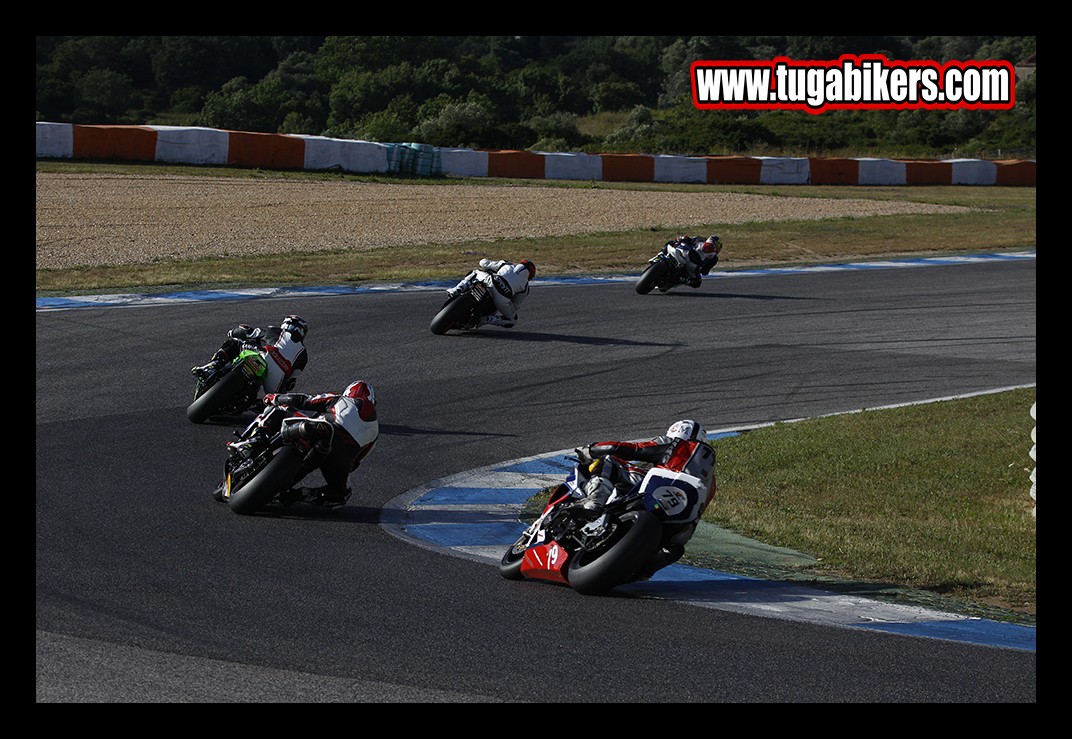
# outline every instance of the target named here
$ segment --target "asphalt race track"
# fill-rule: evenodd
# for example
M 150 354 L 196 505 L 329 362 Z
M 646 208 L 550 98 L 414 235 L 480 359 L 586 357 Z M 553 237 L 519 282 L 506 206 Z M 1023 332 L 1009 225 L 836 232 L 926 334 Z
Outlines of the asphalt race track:
M 489 565 L 407 543 L 380 525 L 381 508 L 410 489 L 454 473 L 597 440 L 655 435 L 678 417 L 697 417 L 710 428 L 726 428 L 1034 383 L 1036 379 L 1036 262 L 1031 259 L 940 266 L 719 277 L 694 290 L 637 296 L 629 283 L 563 286 L 535 284 L 516 328 L 434 337 L 427 328 L 443 296 L 424 291 L 37 311 L 36 698 L 46 702 L 1036 702 L 1035 652 L 765 618 L 624 594 L 588 598 L 547 583 L 505 581 Z M 230 326 L 243 322 L 267 326 L 294 311 L 310 321 L 310 364 L 298 390 L 338 390 L 354 379 L 369 380 L 377 389 L 382 432 L 377 449 L 351 478 L 355 494 L 346 508 L 327 511 L 298 505 L 279 515 L 239 517 L 211 499 L 235 425 L 193 426 L 184 415 L 194 385 L 188 369 L 207 360 Z

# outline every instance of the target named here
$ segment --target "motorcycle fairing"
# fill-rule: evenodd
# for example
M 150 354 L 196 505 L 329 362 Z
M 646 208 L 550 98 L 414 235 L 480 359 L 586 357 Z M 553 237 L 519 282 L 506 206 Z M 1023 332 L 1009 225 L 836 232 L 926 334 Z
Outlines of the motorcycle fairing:
M 267 366 L 264 358 L 259 352 L 251 350 L 243 350 L 235 361 L 235 363 L 249 378 L 260 378 L 264 376 L 267 370 Z
M 557 541 L 552 541 L 533 546 L 526 550 L 521 567 L 521 572 L 527 577 L 555 582 L 568 585 L 565 573 L 569 555 L 566 549 L 559 545 Z
M 702 512 L 702 506 L 707 496 L 701 497 L 700 491 L 706 491 L 707 485 L 698 478 L 683 472 L 677 472 L 663 468 L 656 467 L 649 470 L 640 484 L 639 493 L 643 495 L 645 508 L 665 521 L 686 523 L 696 519 Z

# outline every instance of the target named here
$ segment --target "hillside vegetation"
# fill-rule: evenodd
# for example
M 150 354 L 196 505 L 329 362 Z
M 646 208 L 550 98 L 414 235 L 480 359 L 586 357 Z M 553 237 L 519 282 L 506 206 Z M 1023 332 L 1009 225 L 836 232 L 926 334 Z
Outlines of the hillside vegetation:
M 805 60 L 835 60 L 844 54 L 882 54 L 892 60 L 1004 60 L 1016 64 L 1035 57 L 1035 36 L 36 36 L 36 118 L 41 121 L 93 124 L 168 124 L 260 132 L 304 134 L 384 142 L 415 142 L 444 147 L 696 155 L 825 155 L 938 158 L 1035 159 L 1035 76 L 1027 76 L 1015 83 L 1016 106 L 1010 110 L 844 110 L 812 115 L 798 111 L 699 110 L 693 105 L 689 68 L 695 60 L 770 60 L 779 56 Z

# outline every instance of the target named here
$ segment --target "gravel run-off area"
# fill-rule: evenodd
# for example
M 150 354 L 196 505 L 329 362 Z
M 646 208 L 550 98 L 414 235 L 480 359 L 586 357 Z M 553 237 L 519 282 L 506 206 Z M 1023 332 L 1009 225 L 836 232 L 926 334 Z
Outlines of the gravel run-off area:
M 487 184 L 428 185 L 245 179 L 206 177 L 36 173 L 36 265 L 46 269 L 146 263 L 159 260 L 346 249 L 375 249 L 404 244 L 443 244 L 504 238 L 557 236 L 639 229 L 677 229 L 692 225 L 926 213 L 946 213 L 966 210 L 956 206 L 859 199 L 828 199 L 717 192 L 682 192 Z

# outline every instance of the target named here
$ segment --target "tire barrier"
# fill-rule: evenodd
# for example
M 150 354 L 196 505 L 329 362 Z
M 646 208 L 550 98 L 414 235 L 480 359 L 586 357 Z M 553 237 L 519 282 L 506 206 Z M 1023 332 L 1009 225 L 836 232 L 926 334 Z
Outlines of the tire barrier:
M 864 185 L 897 186 L 927 185 L 1036 186 L 1035 160 L 901 160 L 897 159 L 742 156 L 681 156 L 634 154 L 597 154 L 443 148 L 414 143 L 382 143 L 307 135 L 254 133 L 193 127 L 90 125 L 36 122 L 36 158 L 108 160 L 314 171 L 339 171 L 358 174 L 400 173 L 421 176 L 485 177 L 625 182 L 780 185 Z

